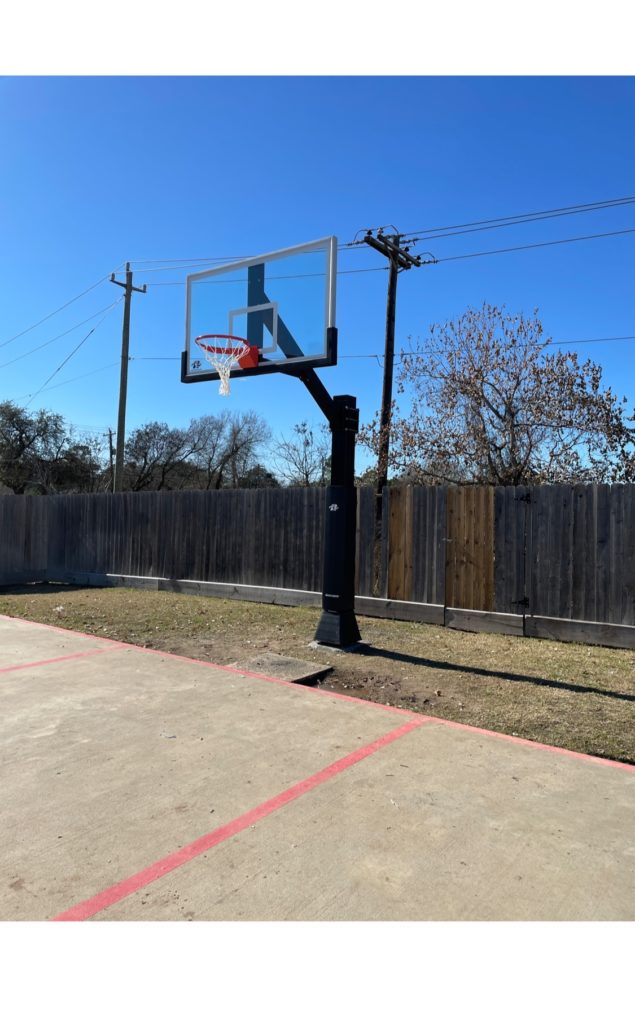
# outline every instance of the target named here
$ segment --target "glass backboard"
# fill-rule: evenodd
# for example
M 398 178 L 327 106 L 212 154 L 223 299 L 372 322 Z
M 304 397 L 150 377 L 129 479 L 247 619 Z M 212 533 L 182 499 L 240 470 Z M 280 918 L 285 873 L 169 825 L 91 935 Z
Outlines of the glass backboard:
M 250 258 L 189 275 L 186 281 L 186 332 L 181 378 L 186 383 L 220 379 L 206 357 L 206 350 L 210 337 L 215 347 L 235 344 L 213 336 L 244 339 L 252 348 L 253 357 L 232 368 L 231 378 L 267 372 L 290 371 L 293 367 L 333 365 L 337 359 L 337 334 L 335 326 L 336 263 L 337 239 L 331 236 L 306 244 Z

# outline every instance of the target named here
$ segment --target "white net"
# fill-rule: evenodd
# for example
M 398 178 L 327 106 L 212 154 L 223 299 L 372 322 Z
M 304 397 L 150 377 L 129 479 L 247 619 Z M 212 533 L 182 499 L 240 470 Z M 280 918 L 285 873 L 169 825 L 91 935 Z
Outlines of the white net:
M 204 354 L 206 359 L 218 373 L 220 378 L 219 394 L 226 396 L 230 394 L 230 372 L 239 364 L 239 360 L 243 358 L 249 350 L 249 344 L 236 342 L 232 346 L 222 350 L 214 351 L 204 348 Z

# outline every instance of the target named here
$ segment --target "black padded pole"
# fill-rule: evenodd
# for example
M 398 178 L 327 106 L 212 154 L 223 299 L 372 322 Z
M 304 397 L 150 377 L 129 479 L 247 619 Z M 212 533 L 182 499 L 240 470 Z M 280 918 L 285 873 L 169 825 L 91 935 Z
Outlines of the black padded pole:
M 355 442 L 359 424 L 359 413 L 354 396 L 341 395 L 333 397 L 333 409 L 331 422 L 332 442 L 331 483 L 326 492 L 322 612 L 315 636 L 318 642 L 337 647 L 349 647 L 361 639 L 354 611 L 355 586 L 356 522 L 357 495 L 354 480 Z

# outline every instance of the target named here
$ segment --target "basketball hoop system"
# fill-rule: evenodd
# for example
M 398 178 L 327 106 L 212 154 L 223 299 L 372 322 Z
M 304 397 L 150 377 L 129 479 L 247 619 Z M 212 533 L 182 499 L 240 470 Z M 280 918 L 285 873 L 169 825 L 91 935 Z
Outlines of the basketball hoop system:
M 220 381 L 219 394 L 226 396 L 230 394 L 230 375 L 232 370 L 238 368 L 245 369 L 257 366 L 259 353 L 257 347 L 250 344 L 246 339 L 234 335 L 211 334 L 196 337 L 195 342 L 201 349 L 207 361 L 219 375 Z

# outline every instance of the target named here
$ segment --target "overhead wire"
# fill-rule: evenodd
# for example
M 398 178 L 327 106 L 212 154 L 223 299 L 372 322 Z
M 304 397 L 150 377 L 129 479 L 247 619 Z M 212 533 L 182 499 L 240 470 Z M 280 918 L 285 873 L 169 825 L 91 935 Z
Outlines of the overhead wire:
M 191 264 L 193 268 L 198 265 L 205 265 L 210 263 L 237 262 L 242 260 L 254 258 L 253 255 L 249 256 L 242 255 L 180 258 L 150 259 L 132 259 L 128 261 L 131 264 L 172 264 L 175 266 L 170 266 L 151 268 L 150 267 L 138 268 L 138 272 L 159 272 L 170 269 L 181 269 L 178 265 L 187 264 Z M 342 250 L 349 247 L 349 243 L 338 243 L 337 250 Z M 299 255 L 305 255 L 304 251 L 296 254 Z
M 602 238 L 621 236 L 635 233 L 635 228 L 629 228 L 614 231 L 597 233 L 587 235 L 507 247 L 496 249 L 436 258 L 427 265 L 431 265 L 497 254 L 516 252 Z M 342 270 L 337 270 L 337 276 L 370 272 L 387 271 L 387 265 L 381 267 L 361 268 Z M 147 283 L 147 287 L 184 286 L 186 281 L 170 281 L 164 282 Z M 295 275 L 284 275 L 285 279 L 323 276 L 319 274 L 297 274 Z
M 65 358 L 53 372 L 35 392 L 30 395 L 27 403 L 27 407 L 46 388 L 49 383 L 72 358 L 79 350 L 92 334 L 96 331 L 106 318 L 111 310 L 123 300 L 123 295 L 104 315 L 100 321 L 87 333 L 75 347 Z
M 634 204 L 635 196 L 625 196 L 588 203 L 528 212 L 455 224 L 414 229 L 401 233 L 404 237 L 416 234 L 424 235 L 446 232 L 453 234 L 466 233 L 471 230 L 489 230 L 493 227 L 505 227 L 534 221 L 599 211 Z M 130 260 L 130 264 L 171 264 L 175 267 L 158 267 L 157 270 L 177 269 L 177 265 L 187 264 L 198 265 L 228 261 L 238 261 L 249 257 L 239 255 L 225 256 L 174 258 L 139 258 Z M 337 249 L 341 250 L 364 244 L 362 240 L 339 244 Z M 150 272 L 150 268 L 146 267 L 143 272 Z M 392 228 L 397 232 L 393 225 L 383 225 Z M 440 234 L 437 237 L 448 237 Z
M 120 365 L 120 359 L 113 362 L 85 373 L 58 383 L 49 387 L 43 387 L 36 394 L 56 389 L 79 380 L 81 380 L 105 371 L 106 370 Z M 32 396 L 28 393 L 17 397 L 16 402 Z M 81 424 L 74 424 L 75 427 L 83 428 Z M 86 429 L 96 429 L 98 428 L 88 427 Z
M 635 233 L 635 228 L 629 228 L 620 230 L 593 234 L 549 241 L 528 244 L 472 253 L 462 254 L 451 256 L 438 258 L 436 262 L 441 263 L 456 261 L 472 258 L 504 253 L 514 252 L 588 240 L 631 234 Z
M 104 282 L 110 279 L 110 274 L 103 277 L 47 315 L 28 327 L 0 343 L 0 348 L 4 347 L 33 330 L 53 317 L 96 288 Z
M 0 365 L 0 369 L 7 367 L 37 352 L 51 344 L 99 316 L 101 313 L 108 312 L 122 300 L 118 297 L 114 302 L 74 325 L 63 332 L 43 343 L 5 363 Z
M 582 344 L 588 344 L 635 340 L 635 335 L 627 335 L 625 336 L 607 336 L 607 337 L 550 341 L 545 342 L 544 346 L 560 346 Z M 340 354 L 338 360 L 355 359 L 378 359 L 383 358 L 384 353 L 362 353 L 360 354 Z M 157 357 L 131 356 L 129 361 L 161 361 L 180 362 L 181 356 Z M 397 360 L 405 356 L 419 356 L 424 357 L 425 353 L 414 351 L 405 351 L 393 357 Z
M 406 233 L 410 235 L 419 234 L 440 238 L 476 231 L 523 224 L 546 219 L 621 207 L 635 203 L 635 195 L 576 205 L 438 227 L 419 229 Z M 635 227 L 619 230 L 599 233 L 442 257 L 435 259 L 436 264 L 499 254 L 503 254 L 590 240 L 631 234 L 635 233 Z M 138 269 L 138 273 L 147 273 L 194 269 L 198 266 L 230 260 L 237 261 L 245 257 L 216 256 L 203 258 L 153 259 L 138 259 L 127 262 L 139 264 L 154 264 Z M 50 390 L 47 385 L 76 353 L 121 299 L 115 302 L 51 339 L 0 366 L 5 367 L 40 350 L 104 312 L 105 316 L 80 342 L 37 391 L 30 396 L 31 400 L 44 390 Z M 27 328 L 0 343 L 2 348 L 33 330 L 62 311 L 107 280 L 111 275 L 106 275 Z M 604 341 L 633 340 L 631 335 L 604 339 L 582 339 L 577 342 L 554 342 L 549 344 L 583 344 Z M 386 266 L 338 270 L 338 276 L 359 273 L 386 271 Z M 148 285 L 149 287 L 184 286 L 184 281 L 160 281 Z M 341 250 L 364 243 L 363 242 L 343 243 L 337 247 Z M 285 276 L 288 278 L 318 276 L 298 274 Z M 155 266 L 160 263 L 170 266 Z M 367 358 L 378 358 L 374 355 Z
M 360 268 L 337 271 L 337 276 L 353 274 L 357 274 L 382 271 L 387 272 L 387 266 L 379 266 L 381 267 Z M 324 277 L 324 274 L 316 273 L 310 273 L 306 274 L 272 275 L 268 280 L 296 279 L 314 277 Z M 185 286 L 185 279 L 180 281 L 144 282 L 148 288 L 168 286 Z M 205 282 L 210 284 L 219 283 L 223 284 L 230 283 L 230 279 L 225 278 L 223 281 Z M 241 279 L 235 278 L 234 282 Z
M 556 217 L 568 216 L 583 212 L 594 212 L 601 210 L 612 208 L 613 207 L 598 207 L 593 211 L 583 211 L 575 210 L 564 213 L 540 216 L 519 220 L 510 220 L 503 223 L 494 223 L 485 225 L 481 227 L 466 228 L 458 230 L 441 232 L 429 234 L 421 234 L 415 238 L 410 238 L 410 234 L 418 234 L 416 233 L 408 233 L 408 237 L 403 239 L 403 243 L 408 243 L 412 244 L 416 242 L 423 241 L 427 242 L 434 240 L 473 233 L 478 233 L 495 229 L 512 227 L 544 221 Z
M 635 196 L 627 196 L 614 199 L 597 201 L 592 203 L 575 205 L 501 217 L 436 227 L 413 229 L 401 233 L 404 237 L 414 235 L 427 235 L 440 232 L 460 233 L 465 229 L 478 229 L 489 230 L 489 226 L 499 226 L 503 227 L 516 224 L 530 223 L 534 220 L 548 219 L 615 208 L 635 203 Z

